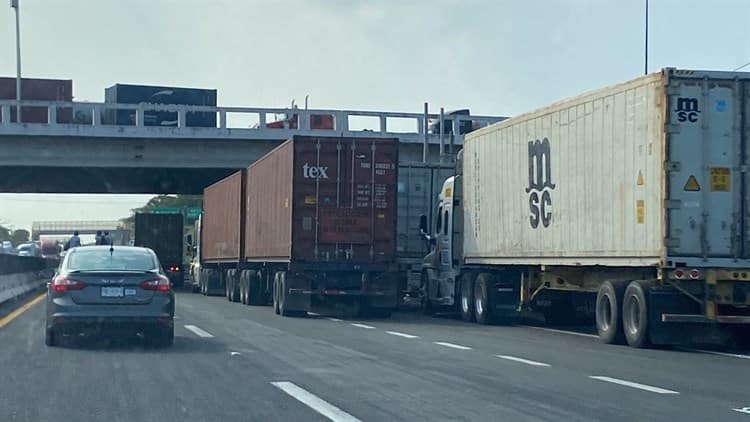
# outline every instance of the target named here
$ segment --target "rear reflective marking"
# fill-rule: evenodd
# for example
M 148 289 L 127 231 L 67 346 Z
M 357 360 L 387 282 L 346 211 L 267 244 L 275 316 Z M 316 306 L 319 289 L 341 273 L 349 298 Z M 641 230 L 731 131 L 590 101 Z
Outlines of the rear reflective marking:
M 187 329 L 200 337 L 207 338 L 213 338 L 214 336 L 206 331 L 194 325 L 185 325 L 184 327 Z

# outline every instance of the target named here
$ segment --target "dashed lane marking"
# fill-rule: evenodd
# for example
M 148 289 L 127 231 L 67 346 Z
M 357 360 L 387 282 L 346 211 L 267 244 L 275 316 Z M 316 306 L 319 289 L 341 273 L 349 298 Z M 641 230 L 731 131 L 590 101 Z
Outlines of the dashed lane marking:
M 598 338 L 598 335 L 593 334 L 581 333 L 573 331 L 569 331 L 550 328 L 533 326 L 529 326 L 529 328 L 545 331 L 571 335 L 583 337 L 594 338 Z
M 507 360 L 525 364 L 533 366 L 546 367 L 550 367 L 551 365 L 541 362 L 526 359 L 507 355 L 496 355 L 496 357 Z
M 472 350 L 472 348 L 467 346 L 460 345 L 446 342 L 432 342 L 435 344 L 443 346 L 460 350 Z
M 210 333 L 194 325 L 185 325 L 184 327 L 187 329 L 200 337 L 205 338 L 213 338 L 214 336 Z
M 335 322 L 342 322 L 342 320 L 337 318 L 329 318 L 331 317 L 327 318 L 329 320 Z
M 679 394 L 679 392 L 658 387 L 633 382 L 605 376 L 589 376 L 589 378 L 602 381 L 647 391 L 660 394 Z
M 357 327 L 367 329 L 375 329 L 376 327 L 364 324 L 356 323 L 351 323 L 351 325 Z
M 361 422 L 360 420 L 339 408 L 291 382 L 285 381 L 271 382 L 271 384 L 293 398 L 306 405 L 318 413 L 332 421 L 337 422 Z
M 419 336 L 393 331 L 386 331 L 386 333 L 392 335 L 401 337 L 411 339 L 419 338 Z

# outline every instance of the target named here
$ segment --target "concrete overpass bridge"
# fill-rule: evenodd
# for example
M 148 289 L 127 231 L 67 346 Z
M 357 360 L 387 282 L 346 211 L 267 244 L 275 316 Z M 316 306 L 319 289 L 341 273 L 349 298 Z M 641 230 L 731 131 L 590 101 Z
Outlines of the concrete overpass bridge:
M 0 100 L 0 192 L 39 193 L 167 193 L 200 194 L 203 188 L 238 169 L 245 167 L 293 135 L 399 138 L 401 162 L 439 161 L 441 156 L 446 159 L 462 144 L 462 135 L 457 135 L 467 126 L 480 127 L 502 120 L 501 116 L 445 115 L 443 135 L 429 130 L 425 121 L 440 120 L 437 114 L 379 112 L 371 111 L 192 106 L 156 104 L 124 104 L 41 101 L 23 101 L 21 106 L 47 108 L 47 123 L 11 123 L 10 110 L 18 104 L 12 100 Z M 149 113 L 167 111 L 177 116 L 172 127 L 146 126 L 144 117 Z M 216 113 L 218 127 L 192 127 L 185 124 L 190 113 Z M 106 115 L 122 109 L 135 111 L 134 125 L 108 125 Z M 60 123 L 58 116 L 67 108 L 91 118 L 77 123 Z M 275 121 L 274 115 L 294 116 L 280 124 Z M 322 129 L 320 121 L 331 122 Z M 238 119 L 246 123 L 235 124 Z
M 32 229 L 31 236 L 32 240 L 39 240 L 41 236 L 52 236 L 58 238 L 69 238 L 77 230 L 80 235 L 95 235 L 97 231 L 108 231 L 113 238 L 115 244 L 126 244 L 130 239 L 130 231 L 124 227 L 121 222 L 117 221 L 37 221 L 32 223 Z

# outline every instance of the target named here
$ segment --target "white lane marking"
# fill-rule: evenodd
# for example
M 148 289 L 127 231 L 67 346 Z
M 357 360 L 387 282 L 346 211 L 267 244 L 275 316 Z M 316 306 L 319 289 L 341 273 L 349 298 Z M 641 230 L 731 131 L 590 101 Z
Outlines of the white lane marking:
M 660 394 L 679 394 L 679 392 L 658 387 L 642 384 L 610 377 L 604 376 L 589 376 L 589 378 L 593 379 L 612 383 L 629 387 L 643 390 Z
M 551 365 L 541 362 L 530 360 L 512 356 L 506 355 L 494 355 L 497 357 L 503 359 L 535 366 L 546 367 L 550 367 Z
M 471 347 L 445 342 L 432 342 L 435 344 L 451 348 L 462 350 L 471 350 L 472 348 Z
M 368 329 L 375 329 L 376 327 L 364 324 L 356 323 L 351 323 L 351 325 L 356 327 Z
M 291 382 L 284 381 L 270 383 L 278 388 L 290 396 L 304 404 L 330 420 L 336 422 L 361 422 L 360 420 L 302 388 Z
M 419 338 L 419 336 L 393 331 L 386 331 L 386 333 L 392 335 L 410 339 Z
M 730 353 L 715 351 L 706 350 L 698 349 L 686 349 L 693 351 L 703 353 L 729 357 L 744 359 L 750 359 L 750 355 L 747 355 Z
M 326 318 L 329 320 L 335 322 L 340 322 L 343 320 L 336 318 Z
M 206 331 L 194 325 L 185 325 L 184 327 L 200 337 L 207 338 L 213 338 L 214 336 Z
M 543 327 L 531 326 L 528 327 L 530 328 L 545 331 L 553 332 L 562 334 L 566 334 L 584 337 L 593 338 L 598 338 L 598 335 L 592 334 L 582 333 L 571 331 L 562 330 Z
M 230 356 L 239 356 L 240 354 L 240 352 L 231 351 L 230 354 Z
M 744 407 L 742 408 L 735 408 L 731 410 L 733 410 L 742 413 L 750 414 L 750 407 Z
M 320 315 L 319 313 L 311 312 L 308 311 L 307 314 L 313 316 L 319 317 Z

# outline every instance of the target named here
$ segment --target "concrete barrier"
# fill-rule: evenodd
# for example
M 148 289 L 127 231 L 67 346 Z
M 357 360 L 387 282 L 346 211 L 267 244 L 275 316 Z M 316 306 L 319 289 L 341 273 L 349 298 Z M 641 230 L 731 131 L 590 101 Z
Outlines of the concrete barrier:
M 57 262 L 34 257 L 20 257 L 12 255 L 0 255 L 0 304 L 16 298 L 41 287 L 49 280 L 54 272 Z

